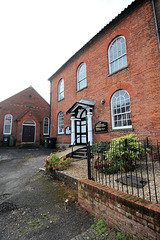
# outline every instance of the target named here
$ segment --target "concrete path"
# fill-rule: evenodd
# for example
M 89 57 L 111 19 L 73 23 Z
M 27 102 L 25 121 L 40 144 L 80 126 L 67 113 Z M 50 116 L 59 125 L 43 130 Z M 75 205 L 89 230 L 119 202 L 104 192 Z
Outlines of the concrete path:
M 72 153 L 72 147 L 70 147 L 65 150 L 61 152 L 57 153 L 57 154 L 60 158 L 68 155 Z M 73 149 L 73 151 L 75 151 L 84 147 L 85 146 L 74 146 Z

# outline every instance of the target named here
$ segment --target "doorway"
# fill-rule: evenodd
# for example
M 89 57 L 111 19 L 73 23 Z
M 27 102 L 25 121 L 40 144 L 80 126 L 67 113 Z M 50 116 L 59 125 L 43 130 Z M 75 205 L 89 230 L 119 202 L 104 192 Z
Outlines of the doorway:
M 35 134 L 36 126 L 35 122 L 31 119 L 27 119 L 29 120 L 25 120 L 23 124 L 22 135 L 22 142 L 34 143 L 35 141 Z
M 82 110 L 78 112 L 77 117 L 78 120 L 75 121 L 75 130 L 76 144 L 78 145 L 82 145 L 87 143 L 87 123 L 86 110 L 82 109 L 80 109 Z

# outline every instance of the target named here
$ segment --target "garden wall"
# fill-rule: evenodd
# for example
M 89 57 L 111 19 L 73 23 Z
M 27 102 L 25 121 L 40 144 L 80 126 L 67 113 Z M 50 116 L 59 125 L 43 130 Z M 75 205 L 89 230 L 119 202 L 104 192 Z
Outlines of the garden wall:
M 74 190 L 78 190 L 78 178 L 75 177 L 65 173 L 64 175 L 63 171 L 53 171 L 49 174 L 55 179 L 63 182 L 74 189 Z
M 142 199 L 126 193 L 120 191 L 90 180 L 86 179 L 82 179 L 78 181 L 78 201 L 81 207 L 85 208 L 89 212 L 100 219 L 102 219 L 109 225 L 122 232 L 132 239 L 160 239 L 160 205 Z

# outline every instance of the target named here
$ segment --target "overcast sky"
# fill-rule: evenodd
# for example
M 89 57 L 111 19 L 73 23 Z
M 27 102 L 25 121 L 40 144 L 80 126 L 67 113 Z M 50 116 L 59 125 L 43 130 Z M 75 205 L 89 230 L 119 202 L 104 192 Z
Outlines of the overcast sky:
M 0 102 L 32 85 L 39 94 L 49 102 L 49 96 L 50 88 L 48 78 L 70 58 L 76 52 L 95 35 L 107 24 L 134 0 L 49 0 L 0 0 L 0 84 Z

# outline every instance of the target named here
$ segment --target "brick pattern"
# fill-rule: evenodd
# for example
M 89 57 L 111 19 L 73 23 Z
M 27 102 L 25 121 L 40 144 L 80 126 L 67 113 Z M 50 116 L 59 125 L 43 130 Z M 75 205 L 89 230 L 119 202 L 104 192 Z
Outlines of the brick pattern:
M 78 201 L 79 205 L 92 214 L 92 215 L 104 220 L 107 224 L 122 232 L 132 239 L 142 239 L 144 240 L 153 239 L 157 240 L 160 239 L 160 205 L 139 198 L 123 192 L 114 189 L 100 184 L 86 179 L 78 180 Z
M 110 101 L 114 92 L 120 89 L 127 90 L 130 96 L 131 104 L 132 125 L 133 127 L 132 131 L 140 137 L 149 137 L 160 140 L 160 124 L 159 126 L 160 113 L 160 54 L 156 32 L 152 3 L 148 0 L 141 5 L 133 12 L 111 29 L 101 38 L 89 48 L 78 56 L 75 60 L 66 66 L 52 81 L 52 136 L 57 138 L 57 143 L 70 143 L 71 137 L 64 134 L 63 136 L 57 135 L 57 117 L 59 112 L 63 110 L 64 116 L 64 126 L 71 126 L 70 115 L 66 115 L 66 111 L 77 101 L 83 98 L 96 101 L 96 102 L 93 112 L 93 141 L 96 142 L 107 139 L 110 140 L 116 137 L 131 133 L 131 131 L 113 131 L 111 121 L 111 110 Z M 108 58 L 108 47 L 112 40 L 119 35 L 123 35 L 126 40 L 127 57 L 128 67 L 114 74 L 109 75 Z M 85 62 L 87 66 L 87 88 L 77 92 L 76 82 L 77 84 L 76 72 L 78 67 L 81 62 Z M 94 127 L 98 121 L 108 121 L 109 133 L 95 134 Z M 64 100 L 59 102 L 57 101 L 58 97 L 58 82 L 62 77 L 64 80 Z M 101 100 L 105 99 L 106 103 L 102 107 Z
M 3 140 L 3 136 L 4 118 L 6 114 L 11 114 L 13 117 L 12 130 L 12 134 L 15 138 L 16 142 L 16 146 L 17 145 L 21 144 L 22 136 L 22 128 L 23 122 L 27 119 L 31 119 L 35 121 L 36 125 L 36 142 L 34 143 L 40 144 L 41 141 L 44 140 L 43 131 L 43 120 L 45 117 L 49 117 L 50 110 L 50 106 L 31 86 L 23 91 L 1 102 L 0 103 L 0 145 L 2 145 Z M 28 115 L 31 113 L 31 116 Z

